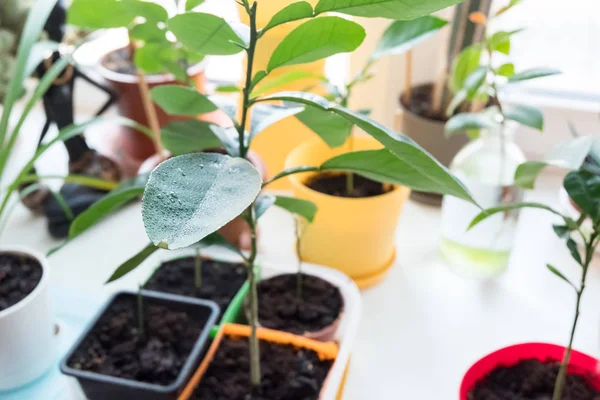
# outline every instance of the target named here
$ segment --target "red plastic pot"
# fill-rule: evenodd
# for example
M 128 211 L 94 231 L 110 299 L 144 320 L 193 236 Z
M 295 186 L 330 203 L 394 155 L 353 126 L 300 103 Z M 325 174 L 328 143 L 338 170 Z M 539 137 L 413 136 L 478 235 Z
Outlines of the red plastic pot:
M 460 389 L 460 400 L 467 400 L 467 395 L 477 382 L 484 378 L 487 374 L 499 366 L 508 366 L 516 364 L 519 361 L 525 359 L 535 359 L 544 362 L 549 359 L 562 360 L 566 347 L 557 345 L 544 343 L 524 343 L 503 348 L 487 355 L 472 365 L 463 378 Z M 600 372 L 598 369 L 599 360 L 578 351 L 574 350 L 571 352 L 570 364 L 568 368 L 568 373 L 573 373 L 596 378 L 590 383 L 596 388 L 600 390 Z

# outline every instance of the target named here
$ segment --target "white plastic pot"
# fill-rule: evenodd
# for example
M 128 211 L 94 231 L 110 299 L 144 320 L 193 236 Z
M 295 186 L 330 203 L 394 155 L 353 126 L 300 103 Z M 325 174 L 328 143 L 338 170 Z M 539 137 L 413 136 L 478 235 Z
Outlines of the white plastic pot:
M 49 270 L 46 258 L 38 253 L 22 247 L 11 246 L 9 247 L 0 247 L 0 253 L 23 254 L 37 259 L 43 270 L 41 279 L 36 288 L 25 298 L 11 307 L 0 312 L 0 391 L 12 389 L 23 385 L 37 378 L 49 369 L 55 360 L 56 342 L 54 331 L 54 324 L 49 291 Z

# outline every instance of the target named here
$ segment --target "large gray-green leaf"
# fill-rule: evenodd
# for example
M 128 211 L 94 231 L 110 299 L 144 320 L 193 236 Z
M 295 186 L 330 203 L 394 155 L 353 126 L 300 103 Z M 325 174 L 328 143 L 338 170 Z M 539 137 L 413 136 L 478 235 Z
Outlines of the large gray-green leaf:
M 473 100 L 478 91 L 482 85 L 486 80 L 489 69 L 484 66 L 480 66 L 467 77 L 464 82 L 464 91 L 466 89 L 467 99 Z
M 258 134 L 279 121 L 297 114 L 303 111 L 304 107 L 295 106 L 291 107 L 288 107 L 270 104 L 258 104 L 252 108 L 250 132 L 250 141 Z
M 73 0 L 69 8 L 68 17 L 68 23 L 82 28 L 97 29 L 124 27 L 128 26 L 136 16 L 135 12 L 127 5 L 125 1 L 113 0 Z
M 296 115 L 296 118 L 325 141 L 327 145 L 333 148 L 338 147 L 344 144 L 351 133 L 353 124 L 345 118 L 333 112 L 320 109 L 315 107 L 307 106 L 304 111 Z
M 216 110 L 217 106 L 204 95 L 200 93 L 194 88 L 176 85 L 161 85 L 153 88 L 150 93 L 153 101 L 159 105 L 166 113 L 174 115 L 187 116 L 194 117 L 200 114 L 211 112 Z
M 161 129 L 161 139 L 166 149 L 174 156 L 203 151 L 207 149 L 221 148 L 221 140 L 215 135 L 214 130 L 223 129 L 204 121 L 194 120 L 187 121 L 175 121 L 168 124 Z
M 564 216 L 560 213 L 552 208 L 544 204 L 538 203 L 527 202 L 525 203 L 520 203 L 491 208 L 484 210 L 477 215 L 471 222 L 468 229 L 470 229 L 477 225 L 486 219 L 496 214 L 519 209 L 526 208 L 532 208 L 545 210 L 550 212 L 563 218 L 564 220 Z
M 542 131 L 544 127 L 544 120 L 542 112 L 538 109 L 534 107 L 530 106 L 522 105 L 515 105 L 505 112 L 505 117 L 510 120 L 518 122 L 526 126 Z
M 554 75 L 562 73 L 559 70 L 550 68 L 545 68 L 535 68 L 529 69 L 513 75 L 509 78 L 508 82 L 516 82 Z
M 177 15 L 168 21 L 168 28 L 183 45 L 195 51 L 208 55 L 230 55 L 239 53 L 245 45 L 245 43 L 224 19 L 211 14 L 194 12 L 189 12 Z
M 336 112 L 383 144 L 389 151 L 412 167 L 416 173 L 410 177 L 412 182 L 406 186 L 418 185 L 420 180 L 427 179 L 437 181 L 437 192 L 455 196 L 471 202 L 475 203 L 465 186 L 446 168 L 410 138 L 405 135 L 398 133 L 366 116 L 330 102 L 318 95 L 300 92 L 281 92 L 262 98 L 258 101 L 278 100 L 294 102 Z
M 392 23 L 384 33 L 371 57 L 372 60 L 378 59 L 385 56 L 401 54 L 425 40 L 447 24 L 447 21 L 430 15 L 407 21 L 396 21 Z
M 313 15 L 313 9 L 309 2 L 304 1 L 300 1 L 290 4 L 274 15 L 266 26 L 263 30 L 263 33 L 277 26 L 290 22 L 302 19 L 309 18 Z
M 594 142 L 592 137 L 588 136 L 581 136 L 561 143 L 554 148 L 544 161 L 532 161 L 523 163 L 519 165 L 515 173 L 515 183 L 523 188 L 532 189 L 536 179 L 540 172 L 548 166 L 554 166 L 565 169 L 572 170 L 577 170 L 582 166 L 591 149 Z
M 482 50 L 480 44 L 475 44 L 464 49 L 453 61 L 450 76 L 449 85 L 454 94 L 464 88 L 464 84 L 468 76 L 472 74 L 480 65 Z
M 369 17 L 377 17 L 400 20 L 405 20 L 412 19 L 428 15 L 434 12 L 460 2 L 462 0 L 320 0 L 315 7 L 315 12 L 318 14 L 325 12 L 337 12 L 354 16 Z
M 581 170 L 568 173 L 563 182 L 565 189 L 571 198 L 583 212 L 591 217 L 594 223 L 600 222 L 600 176 L 589 172 Z
M 328 57 L 336 54 L 354 51 L 363 41 L 366 35 L 364 28 L 357 23 L 338 17 L 322 17 L 305 22 L 296 28 L 285 37 L 272 54 L 267 69 L 271 71 L 280 67 L 308 63 Z
M 172 158 L 162 163 L 151 173 L 142 202 L 142 213 L 144 225 L 148 236 L 156 246 L 171 249 L 183 248 L 197 242 L 214 232 L 239 215 L 252 203 L 260 191 L 262 182 L 259 172 L 247 160 L 213 153 L 195 153 Z
M 276 197 L 277 196 L 269 195 L 260 195 L 255 202 L 255 211 L 256 219 L 258 219 L 275 203 Z

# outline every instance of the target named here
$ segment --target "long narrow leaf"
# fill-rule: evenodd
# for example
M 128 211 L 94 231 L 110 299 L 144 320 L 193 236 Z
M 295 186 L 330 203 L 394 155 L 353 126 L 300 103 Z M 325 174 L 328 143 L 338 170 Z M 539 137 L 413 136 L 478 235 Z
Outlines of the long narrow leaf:
M 478 214 L 471 222 L 468 229 L 470 229 L 477 225 L 486 219 L 496 214 L 523 208 L 533 208 L 545 210 L 559 216 L 564 219 L 567 218 L 561 214 L 561 213 L 546 205 L 539 203 L 526 202 L 528 203 L 521 203 L 491 208 L 485 210 Z
M 135 255 L 126 261 L 117 268 L 106 282 L 106 284 L 113 282 L 121 278 L 134 270 L 138 267 L 151 255 L 159 249 L 153 243 L 149 243 L 149 244 Z

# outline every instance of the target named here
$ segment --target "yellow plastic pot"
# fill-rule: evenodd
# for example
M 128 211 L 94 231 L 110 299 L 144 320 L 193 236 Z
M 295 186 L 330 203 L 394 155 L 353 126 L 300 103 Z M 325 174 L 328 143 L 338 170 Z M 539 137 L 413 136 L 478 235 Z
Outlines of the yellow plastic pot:
M 327 195 L 310 189 L 304 183 L 315 173 L 305 173 L 289 176 L 295 197 L 312 201 L 319 207 L 313 224 L 308 225 L 302 238 L 301 249 L 303 260 L 314 263 L 324 265 L 340 270 L 352 278 L 360 288 L 366 288 L 379 282 L 385 275 L 395 260 L 395 230 L 401 210 L 410 193 L 410 189 L 402 186 L 394 186 L 393 190 L 382 195 L 365 198 L 344 198 Z M 348 146 L 332 149 L 319 139 L 302 145 L 290 153 L 286 160 L 286 168 L 304 165 L 319 165 L 324 161 L 332 157 L 349 151 Z M 381 144 L 370 137 L 357 135 L 354 140 L 354 150 L 372 150 L 382 148 Z
M 307 128 L 293 116 L 272 125 L 255 138 L 252 143 L 252 149 L 258 153 L 267 166 L 268 173 L 272 176 L 280 172 L 283 168 L 285 159 L 289 152 L 301 144 L 315 137 L 314 133 Z M 292 71 L 303 71 L 313 75 L 310 77 L 289 83 L 266 93 L 272 93 L 282 91 L 299 91 L 314 87 L 313 92 L 323 94 L 323 89 L 316 88 L 319 82 L 318 76 L 323 76 L 325 68 L 325 59 L 312 63 L 279 68 L 272 71 L 267 79 L 271 79 Z M 282 25 L 270 30 L 259 40 L 255 55 L 254 71 L 266 70 L 270 56 L 285 37 L 296 27 L 304 21 L 300 21 Z M 258 0 L 257 13 L 257 22 L 258 28 L 264 27 L 275 13 L 297 0 Z M 272 185 L 272 189 L 290 189 L 289 181 L 285 180 L 280 180 Z M 238 9 L 243 22 L 249 24 L 246 12 L 243 7 L 238 5 Z M 316 6 L 317 0 L 309 0 L 312 6 Z

